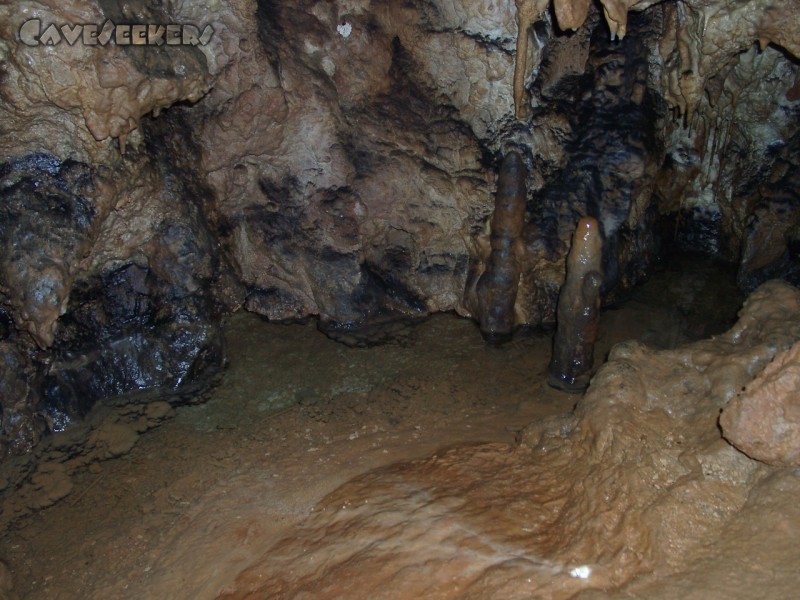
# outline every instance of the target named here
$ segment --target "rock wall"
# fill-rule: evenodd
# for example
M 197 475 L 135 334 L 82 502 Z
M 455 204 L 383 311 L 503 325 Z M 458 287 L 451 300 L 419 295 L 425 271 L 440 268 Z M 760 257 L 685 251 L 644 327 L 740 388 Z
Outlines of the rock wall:
M 128 4 L 128 13 L 117 12 L 117 3 L 8 3 L 0 3 L 0 52 L 4 58 L 0 109 L 4 126 L 0 140 L 0 240 L 2 244 L 0 287 L 3 326 L 2 357 L 5 368 L 0 389 L 2 416 L 1 454 L 25 452 L 46 431 L 60 430 L 86 413 L 95 401 L 147 388 L 174 391 L 214 373 L 223 361 L 219 317 L 225 302 L 213 288 L 222 270 L 219 246 L 206 224 L 207 187 L 180 159 L 186 156 L 184 145 L 168 147 L 177 120 L 145 119 L 149 134 L 142 134 L 143 118 L 180 101 L 195 102 L 208 90 L 214 66 L 197 47 L 169 46 L 169 52 L 154 53 L 144 47 L 68 43 L 29 45 L 21 40 L 23 23 L 38 19 L 37 36 L 44 36 L 48 25 L 97 24 L 100 29 L 106 19 L 171 22 L 182 17 Z
M 26 451 L 43 431 L 62 428 L 100 399 L 141 389 L 178 390 L 223 365 L 220 316 L 241 307 L 277 321 L 317 316 L 323 329 L 332 334 L 383 321 L 451 310 L 472 318 L 469 294 L 490 259 L 489 224 L 501 156 L 516 150 L 526 163 L 528 197 L 514 317 L 516 326 L 552 323 L 571 233 L 580 217 L 596 217 L 604 231 L 605 301 L 621 299 L 668 247 L 703 250 L 740 263 L 740 284 L 747 289 L 775 275 L 797 280 L 798 64 L 797 8 L 790 2 L 724 2 L 720 0 L 605 1 L 600 9 L 584 1 L 556 1 L 553 13 L 546 1 L 474 0 L 411 2 L 238 0 L 228 3 L 68 2 L 0 0 L 0 113 L 0 242 L 0 355 L 8 367 L 0 381 L 3 453 Z M 48 29 L 48 25 L 96 24 L 100 41 L 111 22 L 211 25 L 214 34 L 194 46 L 69 42 L 73 29 Z

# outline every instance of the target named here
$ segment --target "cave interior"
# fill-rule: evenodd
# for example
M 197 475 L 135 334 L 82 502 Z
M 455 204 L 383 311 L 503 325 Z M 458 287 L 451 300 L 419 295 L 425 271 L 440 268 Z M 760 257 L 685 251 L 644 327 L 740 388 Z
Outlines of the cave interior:
M 221 3 L 147 0 L 0 0 L 0 599 L 115 598 L 796 598 L 800 527 L 800 147 L 800 6 L 793 0 L 237 0 Z

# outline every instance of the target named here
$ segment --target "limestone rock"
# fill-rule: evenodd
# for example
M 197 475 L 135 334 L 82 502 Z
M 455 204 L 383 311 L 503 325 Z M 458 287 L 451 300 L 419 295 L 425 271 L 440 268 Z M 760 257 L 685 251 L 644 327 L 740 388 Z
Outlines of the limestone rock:
M 589 0 L 577 0 L 569 1 L 563 0 L 561 1 L 557 0 L 553 2 L 556 17 L 560 27 L 566 30 L 568 29 L 575 30 L 579 28 L 585 21 L 587 17 L 590 3 Z
M 720 425 L 727 440 L 750 457 L 778 466 L 800 466 L 800 344 L 795 344 L 789 349 L 781 353 L 724 409 L 720 418 Z
M 486 269 L 475 285 L 478 307 L 476 311 L 480 318 L 481 335 L 490 340 L 497 340 L 510 337 L 514 326 L 514 309 L 519 282 L 520 272 L 518 256 L 524 220 L 525 206 L 527 197 L 525 185 L 526 175 L 525 166 L 518 152 L 512 151 L 504 158 L 498 179 L 498 190 L 491 222 L 491 252 Z
M 11 117 L 14 128 L 25 136 L 4 139 L 3 155 L 21 155 L 36 148 L 45 149 L 59 156 L 79 156 L 85 161 L 86 153 L 97 154 L 102 146 L 96 143 L 112 138 L 119 138 L 119 149 L 124 153 L 126 136 L 136 129 L 140 120 L 145 114 L 165 108 L 180 100 L 196 101 L 207 91 L 209 80 L 205 56 L 194 46 L 163 46 L 169 50 L 153 52 L 151 48 L 131 45 L 70 43 L 60 35 L 50 44 L 43 42 L 47 25 L 95 24 L 102 31 L 104 24 L 139 22 L 154 23 L 172 22 L 175 18 L 163 11 L 132 3 L 123 8 L 112 2 L 85 3 L 75 2 L 19 5 L 15 2 L 3 2 L 0 6 L 2 17 L 2 54 L 8 61 L 6 93 L 0 110 Z M 39 21 L 25 36 L 26 22 Z
M 560 290 L 557 309 L 557 327 L 553 342 L 553 348 L 547 375 L 548 385 L 567 391 L 584 391 L 590 380 L 593 366 L 594 348 L 599 328 L 600 291 L 603 279 L 602 266 L 602 241 L 598 222 L 593 218 L 583 218 L 578 222 L 567 259 L 566 281 Z
M 800 195 L 793 191 L 800 188 L 800 171 L 794 166 L 800 162 L 800 139 L 796 135 L 780 152 L 774 163 L 769 179 L 761 184 L 748 201 L 753 207 L 744 224 L 742 232 L 742 252 L 737 279 L 740 286 L 746 290 L 752 289 L 767 279 L 779 276 L 795 284 L 800 283 L 800 265 L 798 261 L 798 227 L 800 223 Z
M 226 3 L 46 2 L 0 0 L 0 54 L 4 62 L 0 109 L 0 246 L 0 302 L 12 330 L 1 339 L 29 358 L 43 389 L 31 390 L 24 431 L 32 430 L 36 411 L 55 406 L 38 417 L 52 423 L 83 412 L 96 399 L 153 386 L 178 387 L 221 358 L 217 322 L 223 312 L 241 307 L 277 320 L 318 316 L 323 329 L 341 331 L 450 309 L 470 318 L 469 285 L 483 274 L 490 256 L 489 223 L 501 156 L 516 148 L 526 164 L 528 189 L 514 326 L 553 322 L 570 236 L 579 218 L 593 216 L 603 228 L 604 301 L 615 302 L 643 278 L 664 248 L 696 249 L 741 263 L 740 284 L 750 290 L 772 276 L 800 280 L 800 244 L 795 221 L 800 153 L 797 149 L 800 67 L 783 53 L 798 53 L 797 3 L 711 0 L 603 0 L 555 0 L 555 20 L 546 0 L 439 0 L 420 2 L 234 0 Z M 205 45 L 162 48 L 83 44 L 25 45 L 20 28 L 33 18 L 45 23 L 163 22 L 211 24 L 215 33 Z M 80 379 L 85 393 L 65 393 Z
M 39 346 L 45 349 L 53 344 L 56 320 L 65 312 L 76 265 L 88 252 L 92 227 L 97 211 L 91 198 L 93 191 L 91 170 L 87 165 L 70 161 L 62 162 L 51 156 L 38 154 L 2 166 L 0 222 L 0 243 L 3 247 L 0 289 L 8 300 L 17 327 L 28 331 Z
M 460 308 L 470 254 L 470 232 L 487 216 L 491 206 L 490 174 L 481 165 L 481 149 L 471 130 L 456 117 L 458 109 L 479 111 L 463 117 L 480 133 L 497 120 L 490 112 L 509 106 L 505 76 L 510 64 L 504 54 L 489 51 L 481 61 L 463 61 L 473 54 L 477 40 L 456 27 L 478 28 L 475 10 L 487 11 L 486 35 L 505 35 L 508 20 L 493 6 L 451 7 L 429 16 L 436 31 L 424 37 L 412 24 L 423 15 L 413 8 L 395 12 L 376 7 L 368 14 L 365 6 L 328 6 L 307 2 L 291 9 L 276 7 L 263 11 L 259 30 L 250 22 L 239 23 L 252 42 L 234 57 L 196 117 L 205 168 L 219 202 L 216 208 L 222 243 L 232 257 L 239 278 L 248 287 L 247 308 L 278 320 L 318 314 L 328 327 L 358 326 L 374 315 L 417 315 Z M 226 102 L 233 110 L 219 111 L 219 102 Z M 313 145 L 296 142 L 313 137 Z M 270 37 L 266 47 L 257 40 Z
M 161 132 L 155 124 L 150 124 L 150 156 L 160 156 L 157 169 L 143 160 L 144 154 L 138 151 L 123 164 L 128 177 L 136 175 L 138 186 L 128 189 L 112 188 L 114 207 L 95 236 L 91 252 L 73 286 L 68 305 L 58 323 L 57 338 L 51 350 L 51 360 L 42 378 L 43 409 L 59 430 L 85 414 L 97 400 L 144 389 L 186 391 L 214 376 L 224 361 L 219 316 L 224 300 L 214 292 L 220 260 L 219 251 L 208 230 L 199 196 L 205 191 L 192 183 L 192 176 L 175 177 L 182 164 L 171 153 L 169 128 Z
M 495 443 L 450 447 L 422 459 L 386 466 L 355 477 L 324 498 L 307 517 L 240 573 L 224 598 L 291 596 L 313 589 L 329 596 L 372 597 L 389 588 L 399 596 L 435 595 L 444 598 L 576 598 L 636 597 L 643 598 L 718 597 L 721 585 L 728 597 L 789 597 L 796 585 L 799 480 L 794 469 L 773 469 L 738 452 L 723 440 L 718 426 L 718 404 L 710 391 L 711 364 L 742 363 L 769 349 L 795 354 L 800 336 L 800 291 L 784 283 L 771 282 L 757 289 L 743 309 L 738 326 L 720 336 L 673 350 L 656 351 L 636 342 L 617 345 L 572 414 L 543 419 L 520 433 L 518 447 Z M 761 564 L 778 564 L 766 587 Z M 422 578 L 407 577 L 410 571 L 424 573 Z
M 2 431 L 0 438 L 0 455 L 4 456 L 8 453 L 21 454 L 28 451 L 38 442 L 41 432 L 35 420 L 35 412 L 39 403 L 39 394 L 33 381 L 35 370 L 28 355 L 14 344 L 4 340 L 0 345 L 0 412 Z
M 48 25 L 135 23 L 179 23 L 197 12 L 172 12 L 138 3 L 102 3 L 0 2 L 0 50 L 4 65 L 0 112 L 3 124 L 0 140 L 0 247 L 0 295 L 4 317 L 14 324 L 2 337 L 4 346 L 15 346 L 28 366 L 17 373 L 18 385 L 7 382 L 2 403 L 4 434 L 3 451 L 21 452 L 30 447 L 44 427 L 58 429 L 85 412 L 97 399 L 147 386 L 184 384 L 205 367 L 220 363 L 217 310 L 205 284 L 215 276 L 215 249 L 204 228 L 199 199 L 195 208 L 186 203 L 180 176 L 168 182 L 167 160 L 150 164 L 140 126 L 142 119 L 180 101 L 195 102 L 204 95 L 225 57 L 215 39 L 207 46 L 148 47 L 68 42 L 62 28 L 51 45 L 39 39 Z M 210 362 L 195 359 L 211 354 Z

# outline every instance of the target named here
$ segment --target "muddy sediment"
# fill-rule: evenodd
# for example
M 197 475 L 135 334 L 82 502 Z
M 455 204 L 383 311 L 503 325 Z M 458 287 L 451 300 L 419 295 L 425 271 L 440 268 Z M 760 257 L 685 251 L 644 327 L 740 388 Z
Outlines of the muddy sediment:
M 734 326 L 707 339 L 672 347 L 691 332 L 692 315 L 677 309 L 680 301 L 701 300 L 710 273 L 696 267 L 666 286 L 676 295 L 666 299 L 655 277 L 640 297 L 661 296 L 665 304 L 637 312 L 638 301 L 602 314 L 599 356 L 614 348 L 573 411 L 576 397 L 549 389 L 545 382 L 550 335 L 521 332 L 504 348 L 485 347 L 475 324 L 443 315 L 410 329 L 402 344 L 350 349 L 317 333 L 312 324 L 261 328 L 250 316 L 228 324 L 232 363 L 225 380 L 206 405 L 177 408 L 175 417 L 139 437 L 117 457 L 87 464 L 84 469 L 39 468 L 30 484 L 62 481 L 62 500 L 9 521 L 0 548 L 20 598 L 190 597 L 195 598 L 784 598 L 795 588 L 800 516 L 794 500 L 800 488 L 796 470 L 755 461 L 725 440 L 718 426 L 719 413 L 737 397 L 752 397 L 766 367 L 791 360 L 793 346 L 800 337 L 800 292 L 785 284 L 771 282 L 749 297 Z M 94 429 L 94 440 L 122 440 L 108 424 Z
M 770 543 L 785 551 L 800 531 L 800 513 L 794 500 L 800 487 L 797 471 L 771 468 L 742 454 L 724 440 L 717 424 L 720 409 L 778 355 L 788 353 L 800 336 L 800 292 L 791 286 L 774 282 L 761 286 L 748 300 L 734 329 L 718 337 L 673 350 L 653 351 L 634 341 L 617 345 L 573 413 L 550 417 L 528 427 L 519 435 L 519 444 L 491 444 L 462 446 L 439 452 L 428 458 L 377 470 L 347 483 L 320 503 L 314 513 L 237 579 L 236 589 L 222 598 L 323 598 L 469 598 L 678 597 L 766 597 L 755 563 L 771 568 L 770 597 L 790 597 L 798 581 L 789 556 L 771 556 Z M 696 571 L 700 560 L 708 571 L 731 576 L 734 564 L 742 566 L 736 589 Z M 690 591 L 681 579 L 683 573 L 695 583 Z M 653 575 L 665 578 L 662 586 L 653 582 Z M 638 597 L 639 585 L 650 591 Z

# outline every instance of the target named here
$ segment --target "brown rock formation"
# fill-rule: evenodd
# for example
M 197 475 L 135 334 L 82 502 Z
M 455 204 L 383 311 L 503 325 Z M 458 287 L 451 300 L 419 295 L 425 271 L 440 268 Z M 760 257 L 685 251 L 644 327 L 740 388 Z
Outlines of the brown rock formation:
M 800 345 L 796 344 L 789 349 L 780 353 L 752 382 L 723 409 L 720 421 L 724 437 L 740 450 L 751 457 L 773 465 L 795 467 L 800 466 Z
M 521 234 L 523 229 L 527 197 L 525 184 L 526 178 L 526 168 L 522 158 L 518 152 L 512 151 L 505 156 L 500 169 L 494 211 L 491 223 L 491 253 L 488 260 L 486 271 L 482 274 L 476 285 L 476 292 L 479 309 L 481 331 L 485 338 L 492 341 L 501 341 L 511 336 L 516 321 L 514 311 L 519 283 L 520 271 Z
M 598 334 L 601 284 L 603 280 L 602 267 L 602 240 L 598 222 L 594 218 L 586 217 L 578 222 L 567 261 L 566 280 L 559 294 L 556 332 L 554 340 L 552 357 L 548 369 L 548 383 L 553 387 L 567 391 L 584 391 L 592 374 L 594 347 Z
M 49 24 L 62 25 L 95 24 L 101 29 L 108 18 L 120 23 L 134 21 L 154 23 L 175 22 L 181 15 L 170 15 L 158 9 L 131 4 L 124 9 L 111 2 L 99 2 L 91 5 L 81 2 L 48 3 L 35 10 L 23 10 L 17 2 L 2 2 L 0 6 L 3 52 L 7 65 L 3 92 L 4 109 L 13 115 L 12 130 L 23 135 L 4 136 L 0 143 L 4 156 L 19 156 L 31 151 L 49 151 L 59 156 L 85 159 L 87 155 L 100 158 L 109 145 L 100 143 L 111 138 L 118 138 L 115 150 L 125 150 L 127 137 L 137 130 L 140 119 L 149 112 L 157 112 L 181 100 L 195 102 L 208 91 L 210 80 L 206 58 L 197 46 L 171 46 L 169 52 L 149 52 L 145 47 L 123 46 L 112 43 L 89 45 L 81 41 L 71 44 L 61 35 L 53 46 L 40 41 Z M 23 29 L 33 18 L 39 21 L 27 35 L 22 35 Z
M 516 8 L 517 36 L 516 53 L 513 88 L 514 94 L 515 115 L 519 120 L 528 117 L 524 102 L 525 86 L 525 79 L 528 72 L 528 38 L 529 30 L 533 23 L 542 17 L 549 5 L 549 0 L 515 0 Z
M 749 290 L 771 276 L 800 281 L 795 214 L 797 206 L 798 65 L 785 54 L 798 54 L 797 3 L 707 0 L 603 0 L 601 9 L 583 0 L 555 0 L 555 23 L 546 0 L 469 0 L 395 3 L 244 0 L 211 5 L 193 0 L 156 6 L 143 2 L 60 3 L 0 1 L 0 53 L 4 58 L 0 100 L 0 196 L 0 318 L 9 325 L 5 341 L 31 364 L 31 380 L 46 382 L 47 389 L 31 387 L 26 414 L 62 422 L 64 396 L 99 398 L 128 389 L 184 383 L 196 356 L 217 355 L 214 331 L 221 313 L 241 306 L 275 320 L 317 316 L 324 330 L 346 332 L 386 320 L 452 310 L 477 319 L 467 279 L 486 270 L 496 159 L 509 146 L 530 150 L 528 222 L 524 225 L 513 326 L 553 323 L 573 224 L 582 215 L 595 214 L 604 234 L 604 298 L 618 299 L 643 278 L 665 248 L 701 250 L 740 264 L 740 285 Z M 30 18 L 47 23 L 209 23 L 215 30 L 208 43 L 195 46 L 136 47 L 122 44 L 26 44 L 20 32 Z M 183 359 L 149 362 L 145 357 L 164 356 L 177 339 L 182 339 Z M 89 377 L 78 357 L 104 355 Z M 88 392 L 65 393 L 77 380 L 94 382 Z M 123 338 L 138 349 L 119 356 Z M 170 316 L 187 326 L 165 326 Z M 150 374 L 136 380 L 137 364 Z
M 725 372 L 730 386 L 753 386 L 776 351 L 793 353 L 800 335 L 800 292 L 787 284 L 768 282 L 749 297 L 734 328 L 721 336 L 673 350 L 657 352 L 637 343 L 619 344 L 572 413 L 531 424 L 519 437 L 520 445 L 487 444 L 445 449 L 427 458 L 390 466 L 356 477 L 325 498 L 303 522 L 267 550 L 259 561 L 243 571 L 222 597 L 229 599 L 256 597 L 293 597 L 310 591 L 328 597 L 366 598 L 382 595 L 388 588 L 398 597 L 434 596 L 441 598 L 566 598 L 790 597 L 797 584 L 798 535 L 800 531 L 800 481 L 793 469 L 772 468 L 748 458 L 721 439 L 717 413 L 729 390 L 716 384 Z M 771 577 L 763 578 L 764 564 L 771 565 Z

